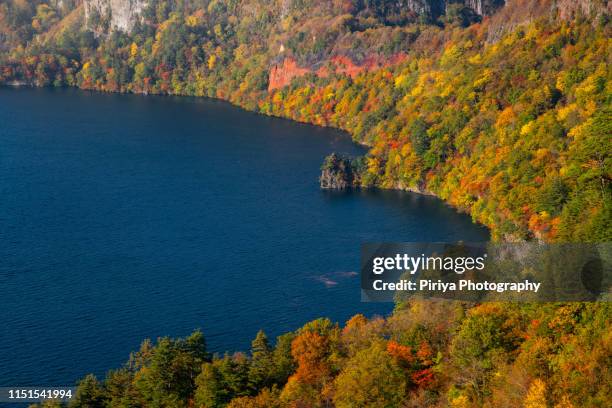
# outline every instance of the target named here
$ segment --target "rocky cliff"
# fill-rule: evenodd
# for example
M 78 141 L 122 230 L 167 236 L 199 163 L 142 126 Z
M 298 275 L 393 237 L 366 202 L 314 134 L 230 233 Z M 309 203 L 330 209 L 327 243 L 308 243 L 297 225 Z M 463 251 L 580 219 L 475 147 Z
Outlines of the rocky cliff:
M 558 0 L 554 2 L 559 14 L 560 18 L 568 20 L 579 16 L 583 16 L 594 20 L 605 14 L 609 14 L 612 13 L 612 1 L 608 0 Z
M 88 27 L 98 32 L 100 28 L 128 32 L 130 32 L 134 25 L 138 20 L 148 0 L 83 0 L 86 23 Z
M 384 12 L 395 14 L 401 13 L 401 11 L 407 11 L 423 19 L 435 20 L 439 17 L 447 13 L 450 5 L 462 6 L 470 10 L 477 15 L 482 16 L 486 16 L 495 12 L 495 10 L 504 5 L 505 0 L 399 0 L 392 2 L 383 2 L 377 7 L 381 7 Z M 364 6 L 367 8 L 371 6 Z
M 491 16 L 489 20 L 487 38 L 490 43 L 498 41 L 504 34 L 514 30 L 519 26 L 528 24 L 535 19 L 545 15 L 556 16 L 564 20 L 571 20 L 579 17 L 584 18 L 597 24 L 600 18 L 612 13 L 612 1 L 608 0 L 507 0 L 505 6 Z
M 142 11 L 151 0 L 82 0 L 85 10 L 86 24 L 92 29 L 118 30 L 128 32 L 132 29 L 134 25 L 141 17 Z M 372 7 L 377 8 L 377 12 L 390 14 L 406 12 L 414 16 L 428 20 L 435 20 L 446 13 L 450 5 L 461 5 L 479 16 L 488 16 L 504 5 L 505 0 L 400 0 L 392 2 L 383 2 L 375 6 L 364 5 L 365 9 Z M 63 0 L 53 0 L 52 5 L 61 6 Z M 290 6 L 284 5 L 285 9 Z
M 506 1 L 504 0 L 464 0 L 464 4 L 467 8 L 472 10 L 476 14 L 480 16 L 487 16 L 492 14 L 498 9 L 504 5 Z M 449 3 L 459 3 L 454 1 L 449 1 L 445 1 L 447 8 Z

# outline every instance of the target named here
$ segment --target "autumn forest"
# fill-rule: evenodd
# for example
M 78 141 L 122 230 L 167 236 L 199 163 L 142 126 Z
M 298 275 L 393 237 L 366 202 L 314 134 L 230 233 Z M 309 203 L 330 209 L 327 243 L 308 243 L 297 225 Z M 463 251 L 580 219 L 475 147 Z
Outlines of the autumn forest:
M 342 129 L 369 149 L 364 157 L 351 159 L 355 188 L 401 189 L 435 195 L 489 228 L 494 240 L 562 242 L 612 242 L 612 73 L 610 69 L 610 4 L 604 0 L 396 0 L 125 0 L 120 7 L 108 0 L 8 0 L 0 2 L 0 84 L 77 88 L 106 92 L 181 95 L 219 98 L 258 113 Z M 341 326 L 322 317 L 272 341 L 260 331 L 248 352 L 211 356 L 200 331 L 182 339 L 160 338 L 155 342 L 145 341 L 121 368 L 110 371 L 104 380 L 89 375 L 80 382 L 74 407 L 521 407 L 536 408 L 606 407 L 612 394 L 612 344 L 609 303 L 559 304 L 477 304 L 415 300 L 397 305 L 392 315 L 382 318 L 357 315 Z

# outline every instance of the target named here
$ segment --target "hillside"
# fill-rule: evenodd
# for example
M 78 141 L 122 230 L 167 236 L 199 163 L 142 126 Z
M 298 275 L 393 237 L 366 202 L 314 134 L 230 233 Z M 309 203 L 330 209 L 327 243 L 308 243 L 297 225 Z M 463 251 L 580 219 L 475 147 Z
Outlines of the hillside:
M 3 42 L 0 82 L 79 87 L 104 91 L 210 96 L 225 99 L 251 110 L 350 131 L 356 141 L 371 146 L 360 187 L 400 188 L 433 193 L 490 227 L 495 238 L 512 240 L 536 238 L 552 241 L 591 241 L 612 239 L 610 200 L 610 133 L 609 4 L 604 1 L 528 1 L 470 0 L 455 2 L 441 0 L 367 1 L 333 0 L 167 1 L 132 0 L 124 2 L 105 0 L 26 2 L 16 0 L 3 3 L 0 8 Z M 73 24 L 78 15 L 82 24 Z

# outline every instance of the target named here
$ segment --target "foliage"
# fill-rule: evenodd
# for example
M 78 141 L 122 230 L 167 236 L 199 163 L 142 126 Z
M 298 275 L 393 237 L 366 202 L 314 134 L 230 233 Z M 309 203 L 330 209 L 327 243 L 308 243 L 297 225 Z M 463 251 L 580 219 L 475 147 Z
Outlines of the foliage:
M 390 317 L 369 320 L 358 314 L 341 328 L 325 319 L 310 322 L 297 331 L 279 337 L 274 346 L 268 344 L 262 331 L 256 335 L 251 353 L 208 357 L 203 348 L 202 334 L 197 332 L 185 339 L 160 339 L 154 344 L 146 340 L 138 353 L 133 354 L 124 368 L 110 372 L 102 382 L 90 375 L 80 381 L 72 407 L 275 407 L 356 407 L 459 406 L 607 407 L 612 383 L 612 337 L 609 330 L 612 307 L 607 303 L 527 304 L 493 303 L 473 305 L 450 301 L 414 301 L 399 306 Z M 292 366 L 288 380 L 262 374 L 284 365 L 286 342 L 290 337 Z

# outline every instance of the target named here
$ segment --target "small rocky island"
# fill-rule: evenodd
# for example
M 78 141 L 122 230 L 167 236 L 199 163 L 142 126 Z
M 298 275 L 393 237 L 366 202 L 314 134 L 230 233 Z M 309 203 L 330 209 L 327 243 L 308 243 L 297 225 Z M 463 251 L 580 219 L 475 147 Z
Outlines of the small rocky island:
M 326 157 L 321 168 L 320 185 L 321 189 L 335 189 L 342 190 L 361 186 L 361 158 L 356 159 L 352 159 L 348 157 L 342 156 L 336 153 L 333 153 Z

